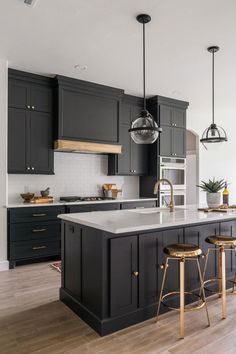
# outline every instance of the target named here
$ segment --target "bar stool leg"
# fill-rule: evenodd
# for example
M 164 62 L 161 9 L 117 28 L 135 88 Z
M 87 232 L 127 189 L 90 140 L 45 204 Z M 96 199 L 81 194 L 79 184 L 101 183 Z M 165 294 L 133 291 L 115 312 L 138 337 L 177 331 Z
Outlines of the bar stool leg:
M 221 246 L 220 249 L 220 253 L 221 271 L 221 280 L 222 300 L 222 318 L 225 319 L 226 317 L 226 277 L 225 260 L 225 251 L 223 246 Z
M 219 296 L 221 299 L 222 295 L 222 261 L 221 252 L 219 248 L 218 266 L 218 288 Z
M 206 299 L 204 287 L 204 283 L 203 280 L 200 266 L 199 261 L 197 258 L 197 263 L 199 276 L 200 282 L 200 287 L 201 291 L 200 295 L 202 298 L 205 304 L 206 311 L 208 323 L 208 326 L 210 326 L 210 320 L 208 310 Z
M 184 284 L 185 280 L 184 274 L 185 270 L 185 261 L 183 257 L 180 261 L 180 337 L 183 338 L 184 338 L 184 317 L 185 299 L 185 288 Z
M 162 299 L 164 286 L 165 282 L 166 274 L 167 271 L 169 258 L 167 256 L 166 261 L 164 267 L 163 279 L 162 280 L 161 289 L 159 297 L 158 305 L 157 314 L 156 321 L 157 323 L 158 319 L 160 308 L 161 303 Z

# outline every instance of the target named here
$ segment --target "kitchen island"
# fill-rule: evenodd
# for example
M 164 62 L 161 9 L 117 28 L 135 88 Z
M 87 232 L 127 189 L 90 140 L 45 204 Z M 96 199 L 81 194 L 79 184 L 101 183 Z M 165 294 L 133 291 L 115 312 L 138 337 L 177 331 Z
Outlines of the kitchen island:
M 60 291 L 60 299 L 101 335 L 105 335 L 155 316 L 162 277 L 162 271 L 161 266 L 165 259 L 163 249 L 167 244 L 187 242 L 197 244 L 205 254 L 209 245 L 204 241 L 207 236 L 219 234 L 230 235 L 236 235 L 236 212 L 222 213 L 217 212 L 211 213 L 199 212 L 196 207 L 183 208 L 179 207 L 172 213 L 167 209 L 158 208 L 67 214 L 58 216 L 62 219 L 62 283 Z M 186 269 L 185 286 L 186 290 L 199 288 L 198 277 L 195 265 L 188 262 Z M 170 264 L 165 291 L 175 291 L 179 286 L 179 276 L 176 264 Z M 227 278 L 232 279 L 235 274 L 235 255 L 230 252 L 227 256 Z M 217 276 L 217 262 L 215 254 L 210 257 L 206 278 L 211 278 Z

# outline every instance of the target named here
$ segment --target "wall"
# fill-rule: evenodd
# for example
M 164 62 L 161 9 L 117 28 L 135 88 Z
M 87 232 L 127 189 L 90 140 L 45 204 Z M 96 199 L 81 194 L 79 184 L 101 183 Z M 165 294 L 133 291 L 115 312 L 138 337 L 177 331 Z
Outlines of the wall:
M 0 270 L 4 270 L 8 269 L 7 254 L 7 212 L 5 207 L 7 198 L 7 61 L 0 59 Z
M 9 197 L 8 202 L 11 203 L 22 201 L 19 193 L 30 191 L 39 194 L 40 190 L 44 189 L 49 186 L 51 191 L 51 195 L 57 198 L 60 196 L 74 195 L 81 196 L 94 196 L 101 195 L 101 186 L 105 183 L 115 183 L 123 189 L 123 197 L 129 198 L 138 197 L 139 193 L 139 181 L 138 177 L 128 176 L 129 177 L 111 176 L 107 176 L 108 156 L 106 155 L 84 154 L 74 154 L 58 152 L 54 153 L 55 175 L 50 176 L 34 175 L 8 175 L 9 189 Z

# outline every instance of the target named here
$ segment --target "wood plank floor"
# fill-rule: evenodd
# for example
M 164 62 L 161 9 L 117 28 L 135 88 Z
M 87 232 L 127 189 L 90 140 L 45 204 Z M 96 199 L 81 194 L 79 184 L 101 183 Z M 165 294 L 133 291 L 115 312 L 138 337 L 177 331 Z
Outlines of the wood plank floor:
M 100 337 L 68 308 L 58 300 L 58 291 L 60 284 L 60 274 L 55 270 L 50 268 L 48 262 L 26 266 L 20 266 L 13 270 L 0 273 L 0 354 L 7 354 L 11 353 L 18 354 L 40 353 L 51 354 L 69 353 L 76 354 L 107 353 L 105 354 L 135 353 L 139 354 L 170 353 L 220 354 L 225 353 L 236 354 L 236 296 L 228 296 L 228 316 L 227 320 L 221 320 L 219 299 L 213 298 L 209 299 L 209 308 L 211 320 L 211 327 L 206 329 L 206 318 L 204 310 L 188 313 L 186 317 L 186 336 L 184 340 L 178 340 L 179 327 L 178 315 L 172 312 L 161 316 L 160 321 L 157 325 L 152 319 L 105 337 Z

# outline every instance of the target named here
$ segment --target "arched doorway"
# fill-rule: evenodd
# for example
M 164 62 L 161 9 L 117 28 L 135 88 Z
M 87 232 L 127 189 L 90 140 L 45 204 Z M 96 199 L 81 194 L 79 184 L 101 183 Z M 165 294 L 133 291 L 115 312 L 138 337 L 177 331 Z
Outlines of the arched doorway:
M 197 185 L 198 183 L 199 185 L 199 137 L 195 132 L 188 130 L 187 129 L 186 140 L 186 204 L 189 205 L 198 204 L 199 202 L 199 191 Z

